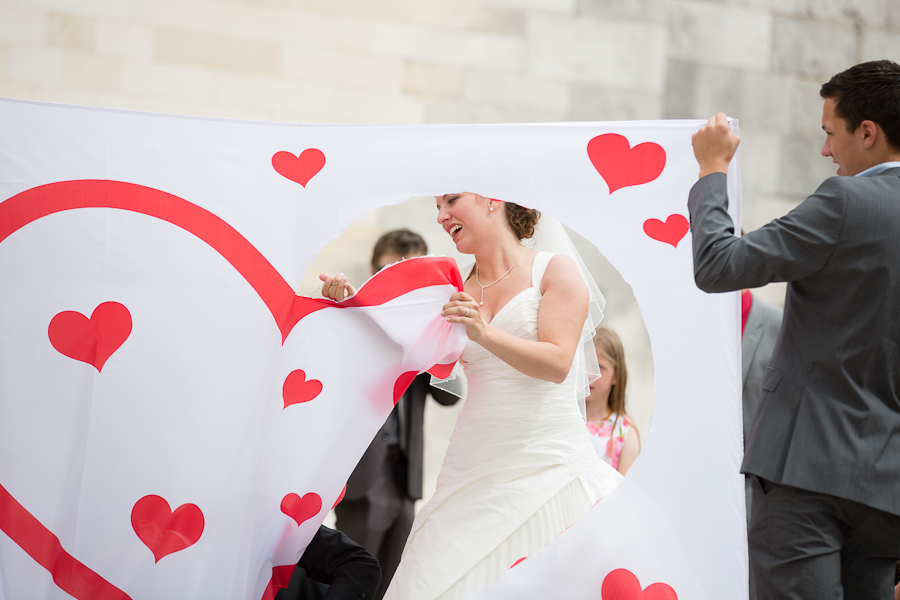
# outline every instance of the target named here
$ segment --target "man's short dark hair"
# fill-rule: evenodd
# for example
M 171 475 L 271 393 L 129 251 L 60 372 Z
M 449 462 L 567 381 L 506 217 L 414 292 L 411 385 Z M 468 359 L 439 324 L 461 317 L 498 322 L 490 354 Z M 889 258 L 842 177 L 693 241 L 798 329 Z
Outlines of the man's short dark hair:
M 377 263 L 382 256 L 388 253 L 393 253 L 406 258 L 427 254 L 427 245 L 424 239 L 418 234 L 404 228 L 387 232 L 381 236 L 374 246 L 371 262 L 373 269 L 377 270 L 379 266 Z
M 881 60 L 858 64 L 834 76 L 821 87 L 820 94 L 823 99 L 835 99 L 835 114 L 846 121 L 849 131 L 854 132 L 864 120 L 869 120 L 879 125 L 884 132 L 888 145 L 895 150 L 900 150 L 900 65 L 888 60 Z

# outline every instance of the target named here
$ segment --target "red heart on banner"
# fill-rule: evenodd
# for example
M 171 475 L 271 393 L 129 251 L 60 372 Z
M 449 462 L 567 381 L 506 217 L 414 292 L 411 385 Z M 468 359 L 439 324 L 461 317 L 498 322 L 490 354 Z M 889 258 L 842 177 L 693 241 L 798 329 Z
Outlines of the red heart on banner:
M 117 302 L 106 302 L 97 306 L 89 319 L 79 312 L 73 311 L 65 311 L 58 314 L 50 321 L 48 335 L 52 346 L 63 355 L 93 365 L 100 373 L 106 361 L 128 338 L 132 330 L 132 321 L 130 313 L 125 306 Z
M 313 493 L 308 493 L 301 497 L 295 493 L 289 493 L 283 499 L 281 503 L 281 511 L 285 514 L 290 517 L 299 525 L 318 514 L 322 507 L 322 501 L 320 495 Z
M 645 233 L 652 239 L 666 243 L 676 247 L 688 232 L 690 227 L 688 220 L 680 214 L 673 214 L 668 217 L 665 222 L 652 218 L 644 222 L 643 228 Z
M 619 189 L 629 186 L 645 184 L 658 178 L 665 166 L 666 156 L 664 149 L 656 143 L 646 142 L 631 148 L 627 138 L 618 134 L 603 134 L 590 140 L 587 146 L 587 153 L 594 167 L 607 183 L 610 194 Z
M 642 591 L 638 578 L 632 573 L 626 569 L 616 569 L 609 573 L 604 580 L 601 589 L 602 600 L 677 600 L 677 595 L 673 588 L 663 583 L 654 583 Z
M 279 174 L 305 187 L 310 180 L 324 167 L 326 160 L 323 152 L 314 148 L 304 150 L 298 157 L 286 151 L 277 152 L 272 158 L 272 165 Z
M 399 400 L 419 373 L 416 371 L 410 371 L 402 374 L 396 379 L 393 390 L 393 401 L 395 406 Z
M 283 391 L 284 409 L 291 405 L 310 401 L 317 397 L 323 390 L 323 384 L 319 381 L 314 379 L 306 380 L 306 373 L 302 370 L 294 370 L 286 378 L 283 385 Z
M 148 495 L 137 501 L 133 508 L 131 518 L 133 529 L 142 542 L 151 550 L 157 562 L 169 554 L 183 550 L 197 542 L 201 536 L 205 524 L 202 512 L 195 504 L 185 504 L 179 507 L 173 512 L 165 499 L 156 495 Z

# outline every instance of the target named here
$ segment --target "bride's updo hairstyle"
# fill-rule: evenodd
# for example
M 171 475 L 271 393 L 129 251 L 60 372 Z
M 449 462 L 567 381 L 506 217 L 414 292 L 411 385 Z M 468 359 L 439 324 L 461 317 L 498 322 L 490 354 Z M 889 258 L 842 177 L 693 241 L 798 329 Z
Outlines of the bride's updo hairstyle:
M 531 238 L 535 232 L 535 228 L 540 218 L 540 212 L 534 209 L 528 209 L 511 202 L 506 202 L 505 205 L 507 218 L 512 229 L 518 240 Z

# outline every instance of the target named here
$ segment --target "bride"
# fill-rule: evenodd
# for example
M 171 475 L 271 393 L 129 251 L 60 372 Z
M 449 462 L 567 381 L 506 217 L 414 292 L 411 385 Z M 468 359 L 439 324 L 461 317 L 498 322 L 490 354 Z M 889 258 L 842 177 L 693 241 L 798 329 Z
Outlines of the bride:
M 468 394 L 454 430 L 432 499 L 418 512 L 396 573 L 385 595 L 386 600 L 452 600 L 463 597 L 495 581 L 516 562 L 535 553 L 583 515 L 618 484 L 622 477 L 595 455 L 578 406 L 588 391 L 591 356 L 585 356 L 584 349 L 594 350 L 591 341 L 594 323 L 588 305 L 603 302 L 598 290 L 590 292 L 582 271 L 570 255 L 536 251 L 523 245 L 522 240 L 533 236 L 540 216 L 537 211 L 470 193 L 437 196 L 438 222 L 451 237 L 460 252 L 475 255 L 475 265 L 465 274 L 464 291 L 453 295 L 442 311 L 447 321 L 465 326 L 469 340 L 460 359 L 467 375 Z M 338 277 L 338 286 L 328 277 L 323 288 L 341 300 L 346 281 Z

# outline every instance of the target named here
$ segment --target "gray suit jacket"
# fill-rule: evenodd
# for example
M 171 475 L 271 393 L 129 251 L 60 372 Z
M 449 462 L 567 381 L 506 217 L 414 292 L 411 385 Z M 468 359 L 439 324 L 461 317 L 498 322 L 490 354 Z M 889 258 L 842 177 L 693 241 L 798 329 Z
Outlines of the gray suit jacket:
M 900 275 L 900 169 L 894 167 L 873 178 L 832 177 L 788 215 L 740 238 L 733 237 L 733 224 L 727 212 L 726 176 L 718 172 L 702 178 L 691 190 L 689 201 L 692 225 L 695 278 L 698 286 L 708 293 L 758 287 L 774 281 L 788 282 L 783 324 L 770 365 L 764 374 L 759 404 L 748 439 L 742 471 L 780 484 L 847 498 L 900 516 Z
M 765 371 L 771 360 L 784 314 L 781 309 L 761 301 L 758 297 L 754 297 L 742 337 L 741 347 L 742 351 L 742 380 L 743 420 L 745 445 L 759 400 L 762 381 Z
M 741 343 L 742 355 L 742 396 L 744 445 L 746 449 L 746 443 L 759 400 L 763 376 L 771 360 L 783 318 L 783 311 L 754 297 L 744 330 Z M 752 491 L 749 476 L 745 481 L 745 492 L 748 520 L 751 513 Z

